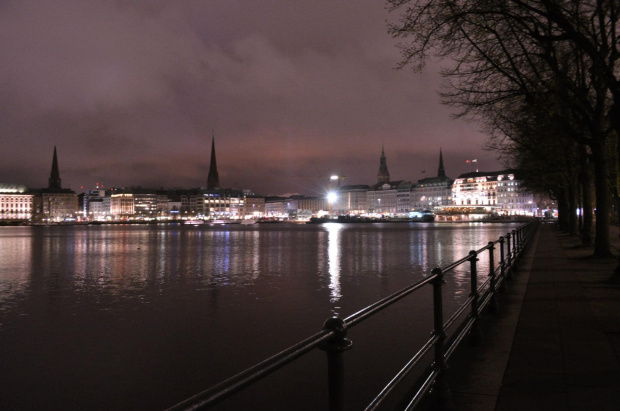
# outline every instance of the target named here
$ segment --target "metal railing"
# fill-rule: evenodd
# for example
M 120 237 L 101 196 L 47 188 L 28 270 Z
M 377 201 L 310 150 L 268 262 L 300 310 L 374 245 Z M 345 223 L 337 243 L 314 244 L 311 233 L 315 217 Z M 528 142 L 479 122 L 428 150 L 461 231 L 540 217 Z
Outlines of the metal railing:
M 317 348 L 324 351 L 327 355 L 329 410 L 344 410 L 344 370 L 343 353 L 352 347 L 352 342 L 346 337 L 348 330 L 426 285 L 433 285 L 433 331 L 430 338 L 367 406 L 367 410 L 375 410 L 416 366 L 420 365 L 424 356 L 432 350 L 434 361 L 423 372 L 412 398 L 408 399 L 407 410 L 414 409 L 433 385 L 439 394 L 445 387 L 444 375 L 447 361 L 467 334 L 475 338 L 478 332 L 476 326 L 481 313 L 488 305 L 491 310 L 497 310 L 497 293 L 506 287 L 527 244 L 536 231 L 537 222 L 533 221 L 517 228 L 482 248 L 470 251 L 467 256 L 444 267 L 433 269 L 429 276 L 343 319 L 335 317 L 327 319 L 321 331 L 240 373 L 172 407 L 169 411 L 206 409 L 213 406 Z M 469 298 L 459 306 L 450 318 L 444 322 L 443 288 L 446 274 L 469 262 L 470 285 Z M 479 285 L 478 256 L 488 251 L 489 265 L 487 279 Z M 447 330 L 456 326 L 456 330 L 447 339 Z M 497 262 L 494 253 L 499 244 L 499 252 Z

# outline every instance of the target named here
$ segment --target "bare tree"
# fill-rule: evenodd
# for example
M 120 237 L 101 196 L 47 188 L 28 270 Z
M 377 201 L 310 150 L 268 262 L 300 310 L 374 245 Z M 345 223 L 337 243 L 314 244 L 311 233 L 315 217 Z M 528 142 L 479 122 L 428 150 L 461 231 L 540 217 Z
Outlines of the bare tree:
M 447 83 L 442 94 L 445 102 L 459 108 L 459 115 L 477 118 L 495 132 L 500 132 L 506 115 L 513 107 L 529 105 L 538 110 L 542 109 L 540 96 L 555 95 L 563 104 L 564 117 L 573 118 L 575 125 L 569 134 L 577 143 L 587 146 L 593 160 L 596 189 L 596 223 L 595 256 L 610 256 L 609 231 L 610 198 L 609 179 L 609 138 L 617 139 L 619 121 L 616 117 L 620 106 L 617 75 L 618 46 L 617 39 L 619 5 L 617 1 L 523 0 L 433 1 L 391 0 L 392 12 L 400 12 L 400 21 L 390 26 L 390 31 L 395 37 L 409 40 L 400 44 L 403 55 L 401 67 L 410 66 L 421 70 L 428 55 L 452 59 L 453 63 L 443 71 Z

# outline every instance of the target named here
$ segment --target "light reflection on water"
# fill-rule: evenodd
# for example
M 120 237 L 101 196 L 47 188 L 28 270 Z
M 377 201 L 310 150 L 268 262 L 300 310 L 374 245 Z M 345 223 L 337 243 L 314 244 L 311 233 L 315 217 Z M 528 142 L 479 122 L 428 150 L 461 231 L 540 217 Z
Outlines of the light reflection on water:
M 448 265 L 511 230 L 515 225 L 449 224 L 331 224 L 320 225 L 272 225 L 200 227 L 149 226 L 0 227 L 0 351 L 12 353 L 23 360 L 0 364 L 0 383 L 14 396 L 0 401 L 0 408 L 37 408 L 25 387 L 42 390 L 49 380 L 32 378 L 31 370 L 40 368 L 43 375 L 54 375 L 58 368 L 84 370 L 58 380 L 54 390 L 48 392 L 62 408 L 113 408 L 113 398 L 125 395 L 133 387 L 136 392 L 145 392 L 143 376 L 147 376 L 154 389 L 133 398 L 123 398 L 123 409 L 164 408 L 317 331 L 325 319 L 336 314 L 344 317 L 427 275 L 433 267 Z M 455 300 L 466 299 L 469 292 L 469 272 L 467 266 L 448 274 L 447 296 Z M 82 384 L 86 394 L 74 407 L 66 407 L 74 386 Z M 489 257 L 485 252 L 479 260 L 480 283 L 486 278 Z M 100 382 L 113 380 L 119 385 L 102 391 Z M 35 361 L 40 357 L 56 361 Z M 239 350 L 251 346 L 251 352 Z M 173 380 L 177 389 L 169 389 Z

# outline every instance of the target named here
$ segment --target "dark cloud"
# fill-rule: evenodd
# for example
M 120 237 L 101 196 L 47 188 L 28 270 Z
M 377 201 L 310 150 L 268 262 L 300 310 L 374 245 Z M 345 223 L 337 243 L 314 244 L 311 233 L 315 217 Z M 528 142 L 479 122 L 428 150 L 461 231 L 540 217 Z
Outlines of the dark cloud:
M 0 11 L 0 47 L 3 51 L 3 63 L 0 67 L 0 143 L 3 147 L 0 181 L 15 182 L 38 188 L 46 185 L 54 145 L 58 146 L 63 185 L 76 189 L 103 181 L 107 185 L 190 187 L 205 186 L 212 129 L 215 133 L 219 170 L 223 185 L 251 189 L 263 193 L 322 191 L 331 171 L 347 175 L 349 183 L 374 184 L 382 145 L 384 145 L 392 178 L 416 181 L 421 170 L 436 170 L 439 149 L 442 145 L 448 174 L 454 177 L 467 170 L 464 159 L 477 157 L 480 168 L 495 169 L 500 167 L 490 154 L 481 150 L 483 139 L 476 125 L 450 119 L 450 109 L 439 105 L 437 67 L 431 65 L 422 73 L 393 70 L 400 58 L 393 39 L 386 34 L 385 21 L 390 17 L 381 2 L 370 0 L 351 2 L 228 1 L 188 2 L 149 1 L 111 2 L 58 0 L 53 2 L 24 1 L 4 2 Z

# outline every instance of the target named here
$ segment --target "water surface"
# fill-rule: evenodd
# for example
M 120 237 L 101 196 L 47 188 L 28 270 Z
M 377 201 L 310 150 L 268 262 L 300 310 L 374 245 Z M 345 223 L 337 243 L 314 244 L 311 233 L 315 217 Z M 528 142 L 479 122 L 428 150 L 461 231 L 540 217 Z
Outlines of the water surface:
M 1 409 L 164 409 L 320 330 L 323 322 L 333 315 L 345 317 L 427 275 L 433 267 L 444 266 L 517 227 L 509 224 L 476 224 L 401 223 L 395 224 L 254 225 L 206 226 L 191 227 L 167 225 L 131 226 L 0 227 L 0 382 L 4 392 L 0 399 Z M 349 331 L 355 348 L 346 354 L 352 409 L 359 409 L 413 353 L 412 349 L 430 336 L 430 288 Z M 281 371 L 233 401 L 224 403 L 220 409 L 244 407 L 271 409 L 310 409 L 325 408 L 325 355 L 317 351 L 290 369 Z M 468 296 L 468 275 L 465 269 L 454 272 L 445 293 L 452 305 Z M 269 403 L 257 404 L 252 396 L 269 392 Z M 486 253 L 480 257 L 479 266 L 488 265 Z

